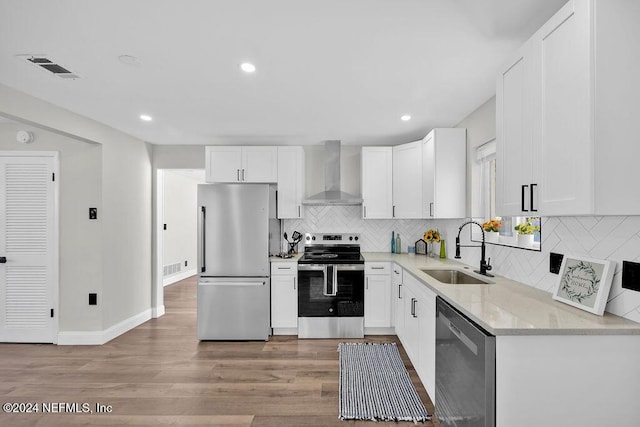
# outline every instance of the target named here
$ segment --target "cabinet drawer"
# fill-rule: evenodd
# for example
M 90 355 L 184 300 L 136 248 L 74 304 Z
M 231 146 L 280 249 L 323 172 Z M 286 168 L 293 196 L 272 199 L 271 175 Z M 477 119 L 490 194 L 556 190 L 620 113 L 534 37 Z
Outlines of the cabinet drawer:
M 389 262 L 365 262 L 365 275 L 389 275 L 391 270 Z
M 297 275 L 297 262 L 271 262 L 271 275 Z

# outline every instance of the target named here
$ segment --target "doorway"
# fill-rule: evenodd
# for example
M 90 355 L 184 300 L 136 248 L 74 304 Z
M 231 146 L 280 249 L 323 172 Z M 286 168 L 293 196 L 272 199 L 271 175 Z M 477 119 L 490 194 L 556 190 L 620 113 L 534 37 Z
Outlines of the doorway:
M 164 307 L 163 298 L 164 287 L 197 274 L 197 185 L 205 182 L 205 171 L 201 169 L 160 169 L 157 174 L 156 213 L 157 222 L 156 233 L 157 237 L 156 258 L 156 307 Z M 154 317 L 162 315 L 164 310 L 159 311 Z

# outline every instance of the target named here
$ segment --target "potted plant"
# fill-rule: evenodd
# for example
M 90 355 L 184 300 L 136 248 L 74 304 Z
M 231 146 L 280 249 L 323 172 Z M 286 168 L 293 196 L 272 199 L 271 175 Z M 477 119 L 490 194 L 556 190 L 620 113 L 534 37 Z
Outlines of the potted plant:
M 517 233 L 518 245 L 526 247 L 533 245 L 534 239 L 534 233 L 540 230 L 540 226 L 533 224 L 528 218 L 527 221 L 520 223 L 513 228 Z
M 497 219 L 491 219 L 488 221 L 481 224 L 485 234 L 485 240 L 488 242 L 493 242 L 495 243 L 499 241 L 499 230 L 502 225 L 501 221 Z

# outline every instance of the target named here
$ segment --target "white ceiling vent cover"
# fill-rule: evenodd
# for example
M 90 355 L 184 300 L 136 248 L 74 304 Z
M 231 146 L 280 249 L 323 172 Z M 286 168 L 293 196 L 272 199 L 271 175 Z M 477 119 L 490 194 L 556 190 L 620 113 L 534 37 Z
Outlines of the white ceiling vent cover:
M 31 54 L 24 54 L 22 55 L 17 55 L 17 57 L 22 59 L 29 63 L 58 77 L 65 79 L 77 79 L 81 77 L 78 74 L 71 71 L 66 67 L 53 60 L 45 55 L 37 54 L 39 55 Z

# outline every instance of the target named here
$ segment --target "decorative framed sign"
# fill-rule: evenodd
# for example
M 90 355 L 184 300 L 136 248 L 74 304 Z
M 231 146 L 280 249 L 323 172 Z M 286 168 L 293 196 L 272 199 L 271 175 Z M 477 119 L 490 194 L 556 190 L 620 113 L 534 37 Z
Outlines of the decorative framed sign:
M 601 260 L 587 259 L 582 257 L 564 256 L 560 269 L 560 273 L 557 285 L 553 295 L 554 299 L 592 313 L 599 315 L 603 315 L 610 289 L 614 273 L 614 262 L 607 260 Z

